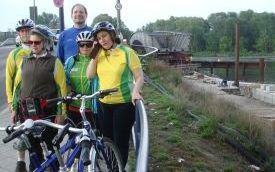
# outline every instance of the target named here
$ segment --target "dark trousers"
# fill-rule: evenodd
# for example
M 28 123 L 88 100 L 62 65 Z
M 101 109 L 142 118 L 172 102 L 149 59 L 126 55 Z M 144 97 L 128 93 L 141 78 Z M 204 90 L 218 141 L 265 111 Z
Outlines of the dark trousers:
M 131 130 L 135 120 L 135 109 L 132 103 L 112 104 L 110 104 L 100 103 L 99 110 L 99 118 L 101 125 L 100 127 L 104 137 L 107 137 L 114 141 L 115 144 L 117 145 L 121 155 L 123 163 L 124 168 L 126 164 L 128 159 L 129 143 L 130 136 L 131 134 Z
M 82 125 L 80 124 L 83 124 L 82 119 L 80 112 L 74 111 L 72 111 L 68 110 L 68 112 L 67 117 L 71 120 L 67 121 L 72 124 L 76 127 L 80 128 Z M 90 112 L 85 112 L 86 119 L 90 122 L 91 126 L 94 127 L 95 123 L 94 117 L 95 115 L 93 112 L 89 111 Z

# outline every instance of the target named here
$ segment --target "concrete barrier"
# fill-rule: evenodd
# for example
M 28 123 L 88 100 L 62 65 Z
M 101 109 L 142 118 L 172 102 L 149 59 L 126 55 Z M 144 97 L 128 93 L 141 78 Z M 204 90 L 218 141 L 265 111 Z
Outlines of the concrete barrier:
M 13 45 L 17 44 L 16 43 L 16 42 L 15 38 L 9 38 L 7 39 L 3 42 L 0 44 L 0 46 Z

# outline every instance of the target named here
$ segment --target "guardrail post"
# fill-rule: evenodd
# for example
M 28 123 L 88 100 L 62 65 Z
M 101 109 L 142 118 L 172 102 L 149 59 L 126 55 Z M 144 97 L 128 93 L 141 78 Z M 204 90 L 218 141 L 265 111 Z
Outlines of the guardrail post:
M 260 58 L 259 61 L 259 74 L 260 72 L 259 81 L 260 83 L 264 83 L 264 69 L 265 65 L 264 58 Z

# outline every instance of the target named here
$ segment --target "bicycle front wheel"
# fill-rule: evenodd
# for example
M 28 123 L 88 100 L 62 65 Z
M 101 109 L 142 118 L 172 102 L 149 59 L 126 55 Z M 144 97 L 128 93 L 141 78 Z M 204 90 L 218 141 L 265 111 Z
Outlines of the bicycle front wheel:
M 104 148 L 99 150 L 99 148 L 97 151 L 94 145 L 91 149 L 90 155 L 91 159 L 90 172 L 123 172 L 122 161 L 119 151 L 117 147 L 111 140 L 107 138 L 103 138 L 103 140 Z M 105 159 L 103 154 L 105 154 L 107 159 Z

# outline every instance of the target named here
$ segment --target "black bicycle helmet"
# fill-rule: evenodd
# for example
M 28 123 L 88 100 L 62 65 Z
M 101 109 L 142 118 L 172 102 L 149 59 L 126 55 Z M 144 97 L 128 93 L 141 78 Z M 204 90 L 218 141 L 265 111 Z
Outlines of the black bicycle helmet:
M 101 31 L 107 31 L 114 32 L 115 34 L 115 29 L 113 25 L 109 22 L 107 21 L 102 21 L 104 22 L 100 22 L 96 23 L 92 32 L 93 32 L 93 36 L 96 37 L 96 34 Z

